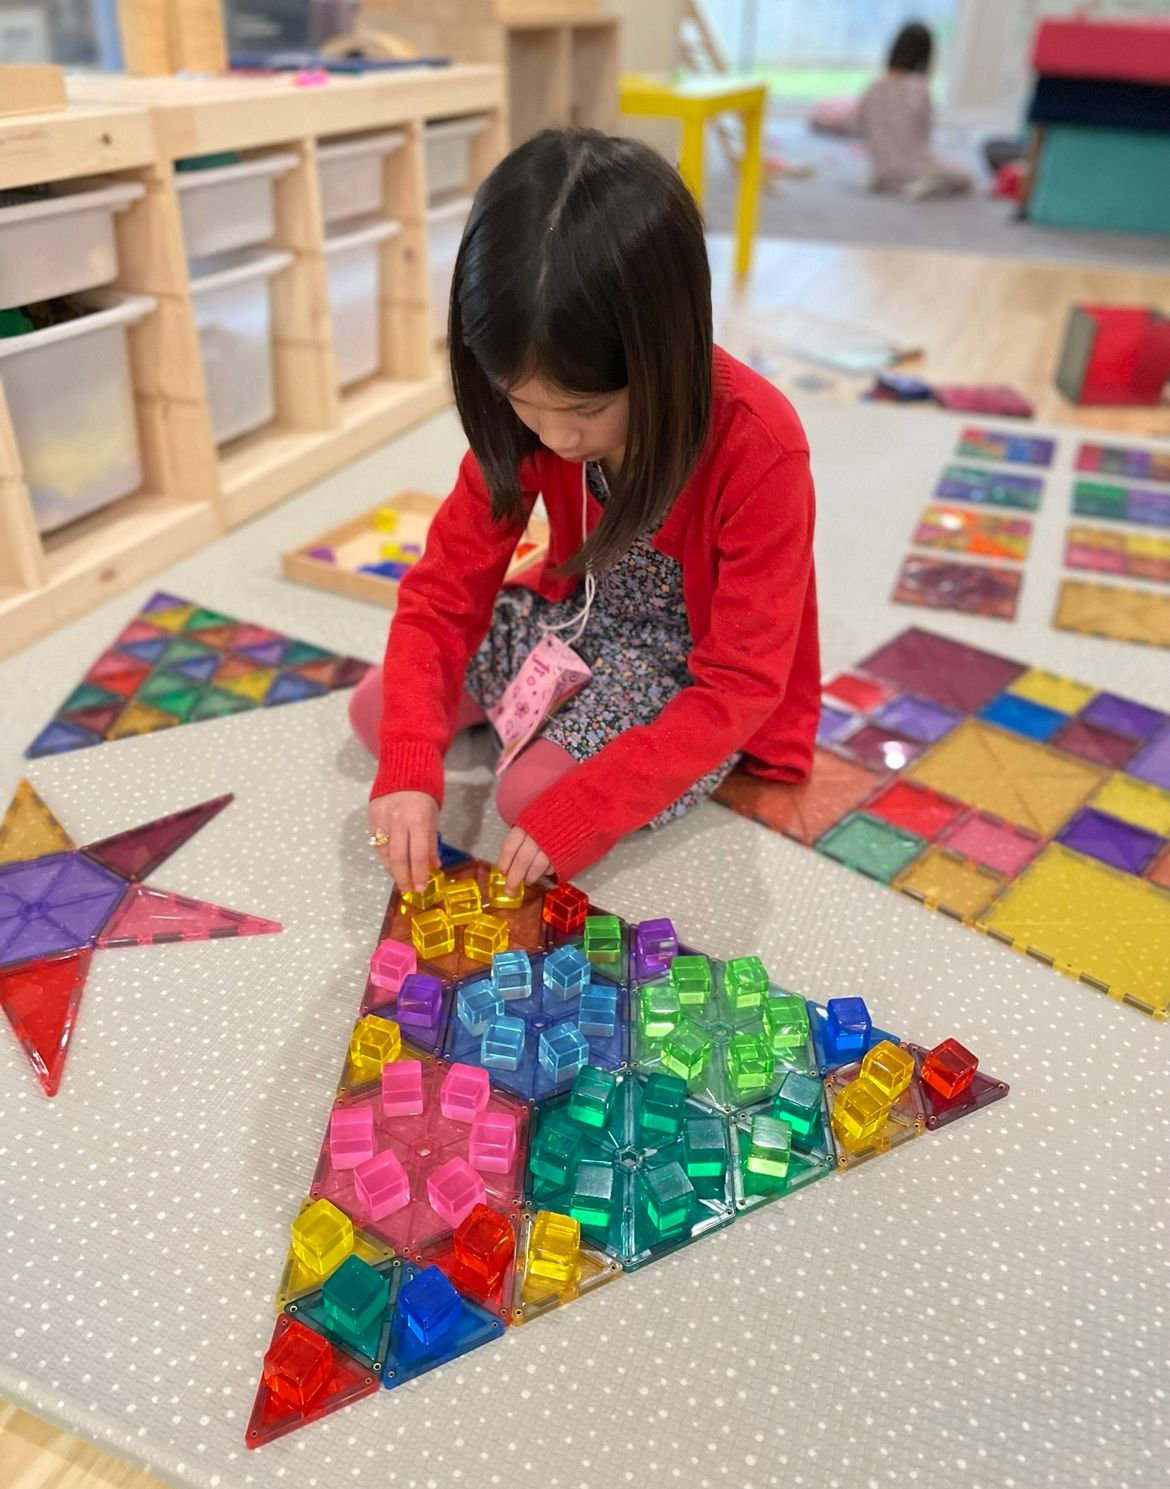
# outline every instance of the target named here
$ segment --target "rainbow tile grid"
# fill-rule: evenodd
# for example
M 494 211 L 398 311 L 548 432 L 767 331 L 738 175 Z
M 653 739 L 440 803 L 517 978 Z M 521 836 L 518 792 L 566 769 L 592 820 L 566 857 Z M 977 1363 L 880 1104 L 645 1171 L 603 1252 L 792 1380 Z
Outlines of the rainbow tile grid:
M 1170 595 L 1136 588 L 1065 578 L 1060 586 L 1053 627 L 1103 639 L 1133 642 L 1163 648 L 1170 647 Z
M 58 754 L 111 741 L 252 710 L 302 701 L 354 686 L 370 668 L 368 664 L 209 609 L 175 595 L 158 592 L 94 663 L 25 752 L 27 758 Z
M 917 628 L 904 632 L 825 684 L 818 747 L 810 781 L 799 785 L 764 782 L 736 772 L 716 793 L 723 804 L 1097 988 L 1164 1020 L 1170 1015 L 1170 716 L 1143 704 Z
M 1023 464 L 1046 468 L 1052 464 L 1055 447 L 1054 439 L 1027 435 L 981 426 L 967 426 L 961 433 L 956 453 L 963 458 L 976 458 Z
M 1130 532 L 1123 529 L 1107 529 L 1072 524 L 1067 530 L 1064 560 L 1066 568 L 1118 575 L 1161 583 L 1170 583 L 1170 537 Z
M 896 603 L 960 612 L 1007 620 L 1014 620 L 1024 576 L 1019 570 L 910 554 L 903 561 L 891 598 Z
M 1028 518 L 1008 516 L 959 507 L 931 504 L 924 509 L 912 539 L 915 546 L 972 556 L 1022 561 L 1027 559 L 1032 533 L 1032 523 Z
M 1079 471 L 1105 475 L 1121 476 L 1141 480 L 1170 484 L 1170 449 L 1157 450 L 1119 446 L 1107 446 L 1094 443 L 1083 443 L 1078 450 L 1075 467 Z
M 1107 482 L 1076 480 L 1073 487 L 1072 508 L 1075 515 L 1125 522 L 1148 527 L 1170 528 L 1170 491 Z
M 1039 508 L 1043 499 L 1044 485 L 1042 478 L 993 468 L 952 464 L 945 468 L 935 488 L 934 497 L 943 502 L 960 502 L 1033 511 Z
M 748 1217 L 748 1213 L 944 1126 L 1008 1094 L 953 1037 L 927 1050 L 875 1028 L 863 998 L 842 996 L 821 1007 L 780 986 L 753 955 L 721 962 L 681 943 L 668 918 L 630 925 L 598 908 L 573 886 L 538 887 L 510 897 L 488 864 L 447 851 L 445 867 L 409 905 L 391 896 L 312 1185 L 291 1226 L 291 1243 L 275 1297 L 277 1317 L 244 1439 L 254 1449 L 379 1390 L 395 1388 L 557 1308 Z M 492 925 L 470 915 L 477 901 Z M 482 950 L 489 930 L 497 953 Z

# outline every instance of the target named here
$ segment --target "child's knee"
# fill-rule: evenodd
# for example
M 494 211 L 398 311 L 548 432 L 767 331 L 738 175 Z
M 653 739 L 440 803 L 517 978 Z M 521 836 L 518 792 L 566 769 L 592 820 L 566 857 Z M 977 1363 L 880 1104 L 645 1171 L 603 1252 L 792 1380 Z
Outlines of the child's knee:
M 508 826 L 512 826 L 529 803 L 557 780 L 575 767 L 576 761 L 566 750 L 548 740 L 538 739 L 520 754 L 516 760 L 501 776 L 496 791 L 496 804 L 499 815 Z
M 353 732 L 366 749 L 375 757 L 379 751 L 379 726 L 382 709 L 382 667 L 372 667 L 352 691 L 348 703 L 348 713 Z

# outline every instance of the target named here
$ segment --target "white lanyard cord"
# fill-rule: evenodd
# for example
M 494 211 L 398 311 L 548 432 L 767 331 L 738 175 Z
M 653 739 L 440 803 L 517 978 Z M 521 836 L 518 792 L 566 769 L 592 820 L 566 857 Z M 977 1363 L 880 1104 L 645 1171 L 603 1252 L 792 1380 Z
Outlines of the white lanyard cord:
M 569 645 L 573 645 L 580 639 L 587 623 L 596 592 L 596 582 L 591 565 L 586 569 L 584 588 L 585 598 L 583 607 L 579 614 L 559 623 L 543 626 L 545 632 L 555 633 L 562 631 L 569 631 L 563 639 Z M 582 547 L 587 539 L 587 506 L 588 494 L 586 462 L 582 462 L 581 488 L 582 492 Z

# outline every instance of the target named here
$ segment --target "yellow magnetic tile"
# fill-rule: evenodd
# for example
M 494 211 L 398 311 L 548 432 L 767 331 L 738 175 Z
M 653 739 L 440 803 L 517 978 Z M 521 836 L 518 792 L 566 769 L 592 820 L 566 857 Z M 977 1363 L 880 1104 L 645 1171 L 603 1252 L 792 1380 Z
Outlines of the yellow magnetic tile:
M 1162 836 L 1170 836 L 1170 794 L 1154 786 L 1119 773 L 1109 777 L 1090 801 L 1093 807 Z
M 27 779 L 21 779 L 0 825 L 0 863 L 18 862 L 74 848 L 75 844 Z
M 175 716 L 136 700 L 131 700 L 122 711 L 109 730 L 107 738 L 111 740 L 153 732 L 176 725 L 181 721 Z
M 968 719 L 902 774 L 935 790 L 1045 837 L 1051 837 L 1062 827 L 1104 778 L 1106 772 L 1087 762 L 1061 754 L 1039 743 L 1001 731 L 979 721 Z
M 167 610 L 154 612 L 143 615 L 141 619 L 152 625 L 174 633 L 180 632 L 195 613 L 197 608 L 194 604 Z
M 231 693 L 258 703 L 266 696 L 277 674 L 277 668 L 260 669 L 232 678 L 218 679 L 216 686 Z
M 1007 691 L 1049 708 L 1071 715 L 1077 713 L 1091 701 L 1097 690 L 1069 679 L 1037 669 L 1031 669 L 1011 684 Z
M 1093 981 L 1118 1000 L 1127 999 L 1162 1020 L 1170 1014 L 1170 892 L 1052 843 L 980 921 L 980 927 L 1020 949 L 1042 955 L 1063 972 Z
M 1135 556 L 1163 560 L 1170 560 L 1170 540 L 1153 535 L 1139 534 L 1126 534 L 1126 549 L 1131 556 Z
M 1061 586 L 1054 623 L 1057 628 L 1114 640 L 1133 641 L 1161 647 L 1170 647 L 1170 596 L 1112 585 L 1097 584 L 1075 580 L 1065 580 Z
M 930 907 L 942 910 L 971 921 L 986 909 L 1004 882 L 1001 877 L 939 847 L 933 847 L 894 881 L 894 887 L 924 901 Z

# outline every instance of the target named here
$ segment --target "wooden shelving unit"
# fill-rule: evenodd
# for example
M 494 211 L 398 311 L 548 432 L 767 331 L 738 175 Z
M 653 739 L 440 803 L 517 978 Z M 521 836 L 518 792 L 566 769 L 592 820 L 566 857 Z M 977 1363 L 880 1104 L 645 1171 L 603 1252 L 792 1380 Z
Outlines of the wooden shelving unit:
M 22 473 L 19 448 L 0 389 L 0 655 L 10 653 L 399 433 L 449 402 L 447 376 L 433 337 L 427 230 L 428 198 L 425 131 L 428 121 L 474 115 L 486 121 L 471 143 L 467 190 L 472 191 L 505 149 L 506 113 L 503 72 L 493 65 L 457 66 L 334 78 L 321 87 L 299 88 L 291 77 L 205 79 L 96 77 L 69 80 L 70 106 L 59 112 L 0 119 L 0 189 L 97 175 L 140 181 L 146 194 L 116 218 L 120 271 L 114 288 L 153 296 L 157 309 L 128 333 L 143 474 L 139 491 L 51 535 L 38 534 Z M 217 447 L 209 409 L 175 177 L 175 162 L 191 156 L 273 150 L 292 151 L 298 164 L 276 184 L 276 231 L 271 245 L 292 254 L 292 263 L 271 283 L 276 419 L 253 434 Z M 343 391 L 338 389 L 317 168 L 318 142 L 392 128 L 403 131 L 407 140 L 384 160 L 382 214 L 400 227 L 379 249 L 381 364 L 373 376 Z

